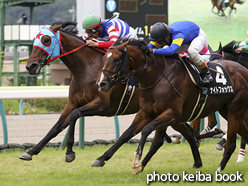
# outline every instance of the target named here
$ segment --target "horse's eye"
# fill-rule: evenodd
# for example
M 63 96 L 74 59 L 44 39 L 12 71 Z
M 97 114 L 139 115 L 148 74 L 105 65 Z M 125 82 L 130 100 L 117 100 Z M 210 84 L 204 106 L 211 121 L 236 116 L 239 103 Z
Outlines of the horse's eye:
M 41 43 L 45 46 L 50 46 L 51 42 L 51 37 L 47 35 L 44 35 L 41 39 Z

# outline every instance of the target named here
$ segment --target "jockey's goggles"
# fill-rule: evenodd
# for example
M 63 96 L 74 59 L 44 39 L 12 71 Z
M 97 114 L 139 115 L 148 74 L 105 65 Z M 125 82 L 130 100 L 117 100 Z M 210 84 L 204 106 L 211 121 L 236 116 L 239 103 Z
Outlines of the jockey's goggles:
M 91 29 L 87 29 L 84 31 L 88 34 L 95 34 L 99 31 L 98 28 L 99 26 L 96 27 Z

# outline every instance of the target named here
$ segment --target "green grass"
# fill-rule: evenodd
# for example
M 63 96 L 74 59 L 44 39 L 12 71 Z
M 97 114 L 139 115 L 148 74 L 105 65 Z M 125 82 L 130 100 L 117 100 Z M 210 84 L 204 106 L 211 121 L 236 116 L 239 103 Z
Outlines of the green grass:
M 75 146 L 76 160 L 69 164 L 64 162 L 65 151 L 58 151 L 54 149 L 44 149 L 38 156 L 34 156 L 32 161 L 22 161 L 17 158 L 23 153 L 18 151 L 1 153 L 0 156 L 0 185 L 7 186 L 54 186 L 52 185 L 63 186 L 91 185 L 95 186 L 112 185 L 126 185 L 130 186 L 135 185 L 146 185 L 147 174 L 152 174 L 154 170 L 159 174 L 169 174 L 167 173 L 178 174 L 181 178 L 183 171 L 194 174 L 199 171 L 204 174 L 214 174 L 221 160 L 223 152 L 215 150 L 213 148 L 217 141 L 205 141 L 202 145 L 201 143 L 200 151 L 203 163 L 203 167 L 199 169 L 192 169 L 193 160 L 189 146 L 186 142 L 179 145 L 164 144 L 147 165 L 143 172 L 137 175 L 131 175 L 131 167 L 133 159 L 133 154 L 137 148 L 137 144 L 133 145 L 124 145 L 110 160 L 106 162 L 105 166 L 101 168 L 92 168 L 91 164 L 111 146 L 99 146 L 87 147 L 83 150 L 78 150 Z M 247 185 L 248 177 L 247 162 L 246 158 L 243 163 L 235 163 L 238 155 L 238 148 L 237 148 L 227 165 L 226 169 L 221 174 L 233 174 L 238 171 L 245 176 L 243 176 L 244 182 L 235 183 L 235 185 Z M 173 185 L 189 185 L 193 182 L 183 182 L 182 179 L 179 183 L 171 182 L 154 182 L 150 185 L 160 185 L 164 184 Z M 195 182 L 194 185 L 231 185 L 234 183 L 224 183 L 226 182 L 217 183 L 215 181 L 208 183 Z M 148 151 L 149 145 L 145 145 L 144 154 Z M 236 146 L 239 147 L 240 141 L 239 139 Z
M 236 17 L 233 10 L 230 20 L 224 17 L 220 17 L 212 13 L 212 4 L 210 0 L 193 0 L 195 1 L 189 0 L 169 0 L 169 6 L 168 10 L 169 12 L 169 24 L 172 24 L 173 22 L 185 20 L 192 21 L 199 25 L 206 33 L 208 37 L 208 44 L 215 50 L 217 50 L 220 42 L 224 45 L 228 43 L 233 40 L 242 41 L 246 39 L 246 32 L 248 29 L 246 22 L 247 22 L 247 2 L 241 5 L 235 4 L 236 9 L 237 7 Z M 229 9 L 231 8 L 226 8 L 225 12 L 228 16 Z

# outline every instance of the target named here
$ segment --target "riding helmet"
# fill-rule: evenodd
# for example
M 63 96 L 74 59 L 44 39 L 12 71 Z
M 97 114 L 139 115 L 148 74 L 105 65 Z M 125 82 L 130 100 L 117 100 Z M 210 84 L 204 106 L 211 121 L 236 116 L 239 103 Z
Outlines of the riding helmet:
M 91 13 L 89 14 L 87 14 L 83 19 L 82 23 L 82 27 L 85 29 L 92 29 L 96 27 L 101 23 L 101 19 L 98 15 Z
M 150 36 L 149 38 L 150 40 L 158 43 L 165 39 L 170 33 L 171 35 L 171 30 L 168 25 L 162 22 L 159 22 L 155 23 L 152 27 L 150 32 Z

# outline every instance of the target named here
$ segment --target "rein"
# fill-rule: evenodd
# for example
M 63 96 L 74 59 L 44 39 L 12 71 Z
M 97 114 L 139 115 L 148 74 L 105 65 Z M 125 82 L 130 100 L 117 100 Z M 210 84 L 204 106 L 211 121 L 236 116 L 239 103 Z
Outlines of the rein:
M 54 58 L 48 60 L 47 63 L 48 64 L 53 61 L 57 59 L 65 56 L 75 52 L 79 50 L 88 45 L 89 44 L 84 44 L 86 45 L 83 45 L 77 48 L 65 53 L 58 56 Z
M 149 56 L 153 62 L 158 68 L 159 70 L 162 74 L 161 78 L 162 77 L 165 77 L 168 82 L 178 95 L 180 98 L 181 96 L 181 95 L 171 82 L 169 80 L 161 69 L 153 58 Z
M 88 46 L 88 44 L 84 44 L 86 45 L 83 45 L 77 48 L 65 53 L 58 56 L 54 58 L 48 60 L 47 63 L 49 66 L 49 63 L 57 59 L 65 56 L 75 52 L 87 46 Z M 97 48 L 92 48 L 95 49 L 103 53 L 107 53 Z

